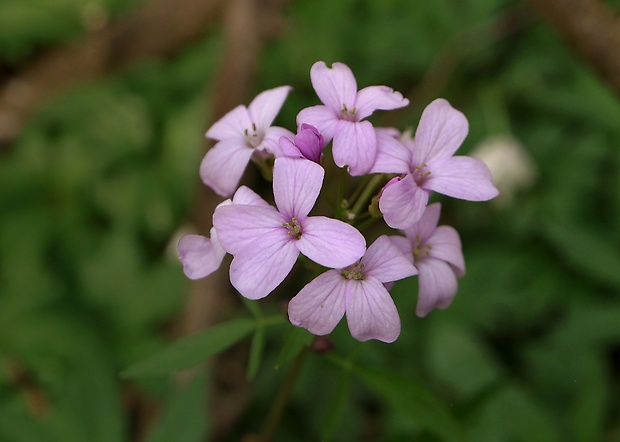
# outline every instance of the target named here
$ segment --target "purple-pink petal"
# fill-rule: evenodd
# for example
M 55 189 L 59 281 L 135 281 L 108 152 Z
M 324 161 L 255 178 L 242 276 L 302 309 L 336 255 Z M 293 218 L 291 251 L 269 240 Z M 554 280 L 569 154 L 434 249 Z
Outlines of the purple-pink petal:
M 325 144 L 332 140 L 336 130 L 336 124 L 338 123 L 340 113 L 327 106 L 321 105 L 316 105 L 301 110 L 296 117 L 297 126 L 300 127 L 305 123 L 313 126 L 317 128 L 323 137 Z
M 491 175 L 489 170 L 485 163 L 476 158 L 460 156 L 439 159 L 428 165 L 428 168 L 431 172 L 422 185 L 426 189 L 431 190 L 452 197 L 472 201 L 485 201 L 493 198 L 498 195 L 498 191 L 493 184 Z
M 302 254 L 321 265 L 332 268 L 342 268 L 360 259 L 366 250 L 366 242 L 362 234 L 352 226 L 341 221 L 321 216 L 314 216 L 302 220 L 302 234 L 296 245 Z
M 286 222 L 290 221 L 292 217 L 301 218 L 306 216 L 310 211 L 314 205 L 321 189 L 324 175 L 324 169 L 316 163 L 303 159 L 282 157 L 275 160 L 273 174 L 273 192 L 276 205 L 284 218 L 286 218 Z
M 360 90 L 357 94 L 355 105 L 356 111 L 355 115 L 358 121 L 369 116 L 376 110 L 391 110 L 403 107 L 409 105 L 409 100 L 404 98 L 402 94 L 386 86 L 369 86 Z
M 413 275 L 417 274 L 417 270 L 411 262 L 391 240 L 388 236 L 383 235 L 378 238 L 370 245 L 361 261 L 364 266 L 364 274 L 375 278 L 379 281 L 383 283 L 391 282 L 403 279 Z
M 294 142 L 303 157 L 319 164 L 324 144 L 323 136 L 320 133 L 315 127 L 305 123 L 302 123 L 300 129 L 294 138 Z
M 255 97 L 248 107 L 249 114 L 258 129 L 264 129 L 270 126 L 280 110 L 289 93 L 293 89 L 289 86 L 283 86 L 264 91 Z
M 408 238 L 412 240 L 419 237 L 422 242 L 425 243 L 435 231 L 439 221 L 441 210 L 441 203 L 433 203 L 426 207 L 419 221 L 410 227 L 402 229 Z
M 468 131 L 468 123 L 466 117 L 459 111 L 455 109 L 444 99 L 436 99 L 427 106 L 424 110 L 414 138 L 414 153 L 412 166 L 421 166 L 429 163 L 439 158 L 449 157 L 453 155 L 460 146 L 467 135 Z
M 330 270 L 317 277 L 305 286 L 288 304 L 288 314 L 290 322 L 296 326 L 305 328 L 315 335 L 326 335 L 332 332 L 345 313 L 346 286 L 345 281 L 339 272 L 335 270 Z
M 276 157 L 283 156 L 281 151 L 281 147 L 279 143 L 280 138 L 284 137 L 291 138 L 295 135 L 287 129 L 276 126 L 271 126 L 266 129 L 262 142 L 257 146 L 257 149 L 263 149 L 268 152 L 272 154 Z
M 452 226 L 439 226 L 426 242 L 430 247 L 430 257 L 445 261 L 451 265 L 457 277 L 463 276 L 465 272 L 465 264 L 462 249 L 461 241 L 458 233 Z
M 354 76 L 349 67 L 342 63 L 337 62 L 332 64 L 332 68 L 328 68 L 324 62 L 318 61 L 312 67 L 310 73 L 312 85 L 320 100 L 326 105 L 339 112 L 346 106 L 348 110 L 352 110 L 355 106 L 357 90 L 357 84 Z
M 232 199 L 232 204 L 252 205 L 256 205 L 264 207 L 271 208 L 271 206 L 255 192 L 246 186 L 242 186 L 237 189 Z
M 257 238 L 265 236 L 276 230 L 283 231 L 286 236 L 286 230 L 282 226 L 283 222 L 282 215 L 274 208 L 270 206 L 232 204 L 230 205 L 217 207 L 213 216 L 213 224 L 217 232 L 222 247 L 229 253 L 235 255 L 244 251 Z
M 252 120 L 247 108 L 243 105 L 239 105 L 225 115 L 211 126 L 206 133 L 207 138 L 220 141 L 225 139 L 236 138 L 243 140 L 245 139 L 244 130 L 248 130 L 252 129 Z
M 273 291 L 286 277 L 290 272 L 297 259 L 299 252 L 285 229 L 277 229 L 257 238 L 244 250 L 235 255 L 230 267 L 230 279 L 233 286 L 245 297 L 251 299 L 261 299 Z
M 369 172 L 374 164 L 376 157 L 377 145 L 375 131 L 371 123 L 367 121 L 359 122 L 353 122 L 342 120 L 337 123 L 336 132 L 334 136 L 332 150 L 334 161 L 339 167 L 348 166 L 348 172 L 354 176 L 360 176 Z
M 392 129 L 388 128 L 375 128 L 377 144 L 377 152 L 375 161 L 369 173 L 389 173 L 404 174 L 409 172 L 411 159 L 411 153 L 408 148 L 404 145 L 395 137 Z
M 426 258 L 415 264 L 418 266 L 419 292 L 416 310 L 416 314 L 421 317 L 426 316 L 429 312 L 435 308 L 447 308 L 453 300 L 457 290 L 457 279 L 450 265 L 442 260 L 431 258 Z
M 395 341 L 400 333 L 400 319 L 395 305 L 387 290 L 380 281 L 372 277 L 368 277 L 361 281 L 347 281 L 348 292 L 346 310 L 347 322 L 352 336 L 357 340 L 364 341 L 375 339 L 388 343 Z
M 381 211 L 388 226 L 398 229 L 404 229 L 409 227 L 418 221 L 422 215 L 428 201 L 429 195 L 427 191 L 418 187 L 411 175 L 406 175 L 402 180 L 393 183 L 384 188 L 379 200 L 379 206 Z
M 203 159 L 200 166 L 200 174 L 202 181 L 219 195 L 224 197 L 228 197 L 232 195 L 236 189 L 254 150 L 246 146 L 243 140 L 235 139 L 224 139 L 214 145 L 207 153 Z
M 191 279 L 199 279 L 207 276 L 219 268 L 226 253 L 219 243 L 215 229 L 212 228 L 210 232 L 210 239 L 200 235 L 186 235 L 181 238 L 178 243 L 179 258 L 183 265 L 184 274 Z

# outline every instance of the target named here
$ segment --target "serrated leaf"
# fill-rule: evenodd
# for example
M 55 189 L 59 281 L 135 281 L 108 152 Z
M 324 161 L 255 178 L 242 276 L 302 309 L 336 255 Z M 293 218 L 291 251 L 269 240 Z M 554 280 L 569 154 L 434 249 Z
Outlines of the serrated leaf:
M 305 329 L 297 327 L 293 327 L 293 329 L 287 334 L 283 345 L 275 365 L 275 369 L 288 364 L 295 359 L 295 358 L 303 348 L 307 346 L 311 343 L 314 336 Z
M 191 336 L 178 340 L 163 351 L 126 369 L 120 376 L 125 377 L 133 377 L 162 375 L 194 366 L 228 348 L 248 335 L 256 326 L 256 320 L 248 318 L 239 318 L 216 326 Z

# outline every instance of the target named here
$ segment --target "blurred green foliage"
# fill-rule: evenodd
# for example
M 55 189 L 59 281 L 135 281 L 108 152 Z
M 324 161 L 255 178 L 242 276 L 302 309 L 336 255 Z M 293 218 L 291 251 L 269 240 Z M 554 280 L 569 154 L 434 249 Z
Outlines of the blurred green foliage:
M 288 32 L 261 53 L 256 91 L 288 83 L 295 87 L 277 122 L 291 128 L 299 108 L 318 103 L 309 81 L 309 67 L 317 60 L 347 62 L 361 86 L 383 83 L 403 92 L 417 89 L 437 57 L 457 57 L 446 83 L 419 93 L 444 96 L 470 118 L 470 134 L 461 152 L 467 153 L 488 136 L 505 133 L 521 141 L 539 172 L 534 187 L 519 193 L 509 207 L 443 200 L 443 220 L 461 232 L 468 270 L 453 306 L 420 319 L 414 316 L 416 281 L 398 283 L 392 292 L 404 323 L 401 337 L 393 345 L 354 342 L 342 323 L 332 335 L 336 350 L 332 357 L 309 354 L 277 440 L 400 441 L 620 441 L 620 101 L 568 50 L 548 26 L 532 16 L 513 32 L 499 37 L 488 26 L 507 14 L 523 14 L 519 3 L 506 0 L 414 2 L 403 0 L 299 0 L 290 5 Z M 170 62 L 148 61 L 99 82 L 76 86 L 37 114 L 9 150 L 0 157 L 0 441 L 126 441 L 132 433 L 132 417 L 127 414 L 129 390 L 136 389 L 161 405 L 162 413 L 146 438 L 152 441 L 200 441 L 209 431 L 205 377 L 199 376 L 179 390 L 162 376 L 136 381 L 120 380 L 119 372 L 166 347 L 165 327 L 183 306 L 187 283 L 170 247 L 194 200 L 213 81 L 222 55 L 219 34 L 214 31 Z M 38 50 L 81 37 L 84 1 L 1 0 L 0 5 L 0 63 L 10 71 Z M 307 343 L 307 335 L 291 334 L 290 325 L 256 326 L 250 373 L 257 378 L 250 403 L 230 441 L 261 428 L 266 412 L 295 352 Z M 91 1 L 117 18 L 137 2 Z M 414 100 L 409 113 L 401 115 L 403 125 L 413 125 L 426 103 Z

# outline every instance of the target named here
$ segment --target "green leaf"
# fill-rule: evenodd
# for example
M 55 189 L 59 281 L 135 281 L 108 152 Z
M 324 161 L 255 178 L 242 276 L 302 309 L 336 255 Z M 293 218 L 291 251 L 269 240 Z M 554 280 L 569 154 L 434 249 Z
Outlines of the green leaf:
M 191 336 L 179 340 L 175 342 L 162 352 L 154 355 L 148 359 L 131 366 L 122 373 L 121 377 L 133 377 L 162 375 L 194 366 L 208 358 L 217 354 L 231 346 L 245 337 L 255 328 L 257 323 L 254 319 L 244 318 L 239 318 L 216 326 Z
M 246 307 L 255 318 L 260 318 L 262 317 L 262 313 L 260 309 L 260 307 L 257 301 L 248 299 L 242 296 L 242 298 L 241 296 L 242 301 Z
M 148 437 L 148 442 L 165 442 L 175 440 L 187 442 L 196 442 L 203 441 L 208 433 L 210 425 L 207 404 L 207 393 L 206 376 L 204 370 L 200 370 L 187 384 L 173 393 L 165 406 L 162 416 Z
M 349 398 L 351 373 L 350 371 L 345 370 L 342 374 L 342 378 L 327 407 L 326 419 L 323 428 L 321 440 L 327 441 L 329 440 L 333 440 L 334 433 L 342 419 Z
M 265 344 L 265 332 L 264 326 L 258 326 L 253 336 L 252 341 L 250 354 L 248 366 L 247 377 L 250 380 L 254 378 L 259 368 L 262 357 Z
M 302 349 L 310 344 L 315 337 L 305 329 L 298 327 L 293 327 L 293 329 L 287 334 L 282 348 L 276 362 L 275 369 L 279 368 L 292 362 Z

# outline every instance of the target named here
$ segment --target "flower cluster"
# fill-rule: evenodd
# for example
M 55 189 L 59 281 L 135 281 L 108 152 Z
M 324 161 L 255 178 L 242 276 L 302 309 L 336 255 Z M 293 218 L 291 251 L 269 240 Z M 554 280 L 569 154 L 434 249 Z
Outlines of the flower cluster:
M 300 254 L 326 269 L 289 301 L 288 312 L 291 323 L 318 335 L 328 335 L 345 315 L 352 336 L 361 341 L 373 339 L 392 343 L 400 335 L 400 317 L 388 290 L 397 281 L 418 274 L 419 286 L 417 314 L 422 317 L 435 308 L 447 308 L 457 292 L 457 278 L 464 274 L 465 268 L 459 235 L 451 226 L 439 226 L 440 204 L 428 204 L 431 191 L 470 201 L 487 201 L 498 194 L 487 166 L 478 159 L 454 155 L 468 133 L 467 118 L 443 99 L 434 100 L 424 111 L 414 136 L 393 128 L 378 128 L 366 119 L 377 110 L 393 110 L 409 104 L 402 94 L 386 86 L 371 86 L 358 90 L 353 72 L 343 63 L 334 63 L 331 68 L 321 61 L 312 66 L 310 74 L 312 84 L 322 104 L 301 110 L 297 116 L 297 134 L 272 124 L 292 88 L 283 86 L 260 93 L 248 106 L 238 106 L 215 123 L 205 134 L 216 142 L 203 159 L 199 172 L 205 184 L 227 199 L 215 208 L 210 238 L 189 234 L 180 240 L 178 247 L 185 274 L 192 279 L 205 277 L 220 266 L 226 253 L 231 254 L 230 279 L 233 286 L 247 299 L 261 299 L 278 287 L 292 270 Z M 324 187 L 324 149 L 330 143 L 333 163 L 351 176 L 373 175 L 350 198 L 356 200 L 352 210 L 341 211 L 342 207 L 351 207 L 350 200 L 338 201 L 333 217 L 309 215 Z M 273 158 L 273 206 L 239 181 L 248 163 L 271 164 L 266 158 Z M 389 228 L 399 229 L 400 234 L 379 236 L 368 248 L 360 227 L 382 217 Z

